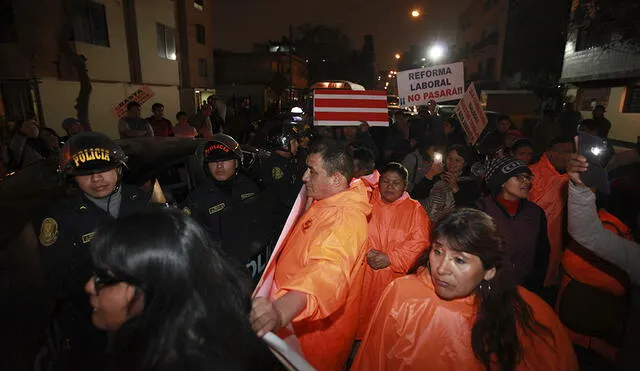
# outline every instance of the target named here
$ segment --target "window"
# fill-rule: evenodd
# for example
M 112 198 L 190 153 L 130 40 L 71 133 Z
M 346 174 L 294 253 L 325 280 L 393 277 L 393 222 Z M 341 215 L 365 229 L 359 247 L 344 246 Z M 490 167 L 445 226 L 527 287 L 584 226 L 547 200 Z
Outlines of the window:
M 157 37 L 157 44 L 158 54 L 160 58 L 172 60 L 176 60 L 176 50 L 175 33 L 175 29 L 159 23 L 156 23 Z
M 205 59 L 200 59 L 199 57 L 198 62 L 198 73 L 200 77 L 207 77 L 208 75 L 208 71 L 207 60 Z
M 200 44 L 205 44 L 205 28 L 204 26 L 200 24 L 196 24 L 196 41 Z
M 11 0 L 0 0 L 0 42 L 15 42 L 18 40 L 15 25 L 15 19 L 12 5 Z
M 640 113 L 640 86 L 631 86 L 626 88 L 626 92 L 625 101 L 623 109 L 623 113 Z
M 88 0 L 84 1 L 79 1 L 77 5 L 77 14 L 75 19 L 72 40 L 91 44 L 110 47 L 105 7 L 104 5 Z
M 194 7 L 199 10 L 203 11 L 204 7 L 204 0 L 194 0 Z

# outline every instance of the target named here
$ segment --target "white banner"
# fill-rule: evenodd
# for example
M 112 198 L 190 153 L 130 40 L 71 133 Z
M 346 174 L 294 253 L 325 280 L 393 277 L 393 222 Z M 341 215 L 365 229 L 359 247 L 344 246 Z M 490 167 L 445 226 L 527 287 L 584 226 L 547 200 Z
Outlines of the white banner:
M 404 71 L 399 71 L 397 75 L 398 93 L 400 102 L 400 106 L 408 106 L 425 105 L 431 100 L 438 102 L 455 100 L 463 98 L 464 92 L 464 66 L 462 62 Z

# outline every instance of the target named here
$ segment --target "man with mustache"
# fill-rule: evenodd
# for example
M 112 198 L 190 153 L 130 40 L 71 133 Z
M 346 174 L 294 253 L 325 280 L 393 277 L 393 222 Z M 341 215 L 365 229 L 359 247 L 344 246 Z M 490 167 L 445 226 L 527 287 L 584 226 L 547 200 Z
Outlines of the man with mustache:
M 74 182 L 78 191 L 58 201 L 35 225 L 39 234 L 39 247 L 44 272 L 52 295 L 56 302 L 54 320 L 60 328 L 62 355 L 60 369 L 71 370 L 81 370 L 94 369 L 106 347 L 106 333 L 98 330 L 91 323 L 91 311 L 83 287 L 94 271 L 90 256 L 89 247 L 95 231 L 105 221 L 139 212 L 149 205 L 150 196 L 136 187 L 121 184 L 122 171 L 127 159 L 122 149 L 105 135 L 93 132 L 87 132 L 71 137 L 63 147 L 59 164 L 59 171 Z
M 512 272 L 518 284 L 537 293 L 545 299 L 544 282 L 547 273 L 550 248 L 546 227 L 547 223 L 544 211 L 538 206 L 527 199 L 532 186 L 533 174 L 524 162 L 510 157 L 493 160 L 488 166 L 485 179 L 492 194 L 477 202 L 477 208 L 485 212 L 494 218 L 505 241 L 506 250 L 511 252 L 510 261 L 512 265 Z

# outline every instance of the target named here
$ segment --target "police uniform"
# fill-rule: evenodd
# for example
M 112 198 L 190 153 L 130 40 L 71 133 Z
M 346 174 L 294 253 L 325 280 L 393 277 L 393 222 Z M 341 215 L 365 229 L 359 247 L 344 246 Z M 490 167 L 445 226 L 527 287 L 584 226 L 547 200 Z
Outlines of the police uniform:
M 255 280 L 259 279 L 259 270 L 250 268 L 266 263 L 275 233 L 272 222 L 270 199 L 264 196 L 255 182 L 242 172 L 237 172 L 229 179 L 225 181 L 218 181 L 210 174 L 207 163 L 234 159 L 242 163 L 242 154 L 237 143 L 229 136 L 222 134 L 217 134 L 205 145 L 203 159 L 203 167 L 208 176 L 204 184 L 196 189 L 188 196 L 183 208 L 185 214 L 190 215 L 203 226 L 213 240 L 221 244 L 222 249 L 239 264 L 244 265 L 251 269 L 250 273 Z M 219 147 L 221 144 L 230 151 L 226 151 Z M 261 264 L 251 261 L 260 258 Z
M 58 200 L 42 218 L 34 223 L 37 229 L 42 264 L 44 272 L 52 294 L 56 300 L 55 321 L 60 331 L 59 341 L 63 352 L 61 369 L 75 370 L 91 368 L 97 370 L 95 363 L 103 355 L 106 345 L 106 333 L 96 329 L 91 322 L 91 309 L 84 286 L 92 275 L 93 267 L 90 250 L 90 245 L 94 232 L 100 225 L 114 217 L 91 201 L 83 192 Z M 110 170 L 124 165 L 126 157 L 120 148 L 107 137 L 96 133 L 83 133 L 70 139 L 62 150 L 61 170 L 69 175 L 86 175 Z M 148 205 L 151 195 L 143 192 L 132 186 L 116 186 L 116 190 L 108 197 L 116 196 L 121 200 L 117 216 L 126 216 L 142 210 Z

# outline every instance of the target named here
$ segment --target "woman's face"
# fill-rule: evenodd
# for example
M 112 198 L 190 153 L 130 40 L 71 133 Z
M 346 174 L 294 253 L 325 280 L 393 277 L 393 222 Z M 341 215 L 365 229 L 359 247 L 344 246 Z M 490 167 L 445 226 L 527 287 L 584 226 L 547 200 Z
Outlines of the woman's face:
M 509 178 L 503 186 L 503 197 L 509 200 L 524 199 L 528 198 L 529 192 L 532 186 L 532 182 L 533 176 L 529 174 L 525 173 Z
M 446 166 L 447 171 L 455 173 L 462 171 L 465 165 L 465 161 L 463 157 L 459 155 L 456 151 L 452 150 L 447 153 L 445 166 Z
M 406 189 L 407 185 L 402 177 L 394 171 L 388 171 L 381 174 L 379 182 L 379 189 L 381 196 L 382 200 L 386 203 L 392 203 L 399 199 L 403 194 Z
M 94 275 L 85 285 L 85 290 L 89 295 L 90 304 L 93 309 L 91 317 L 92 323 L 99 329 L 107 331 L 114 331 L 118 329 L 130 318 L 138 314 L 142 311 L 142 305 L 143 299 L 139 298 L 136 300 L 136 287 L 125 282 L 114 282 L 112 277 L 106 272 L 101 272 Z M 136 306 L 134 302 L 141 304 Z
M 532 161 L 533 155 L 533 148 L 528 146 L 520 146 L 514 153 L 514 157 L 519 160 L 520 160 L 526 163 L 524 164 L 530 165 Z
M 506 119 L 505 119 L 498 121 L 497 127 L 499 132 L 504 134 L 505 133 L 510 129 L 511 125 L 511 121 Z
M 439 236 L 432 245 L 429 255 L 429 259 L 430 275 L 437 294 L 444 300 L 450 300 L 467 297 L 473 293 L 483 280 L 491 280 L 495 275 L 495 268 L 485 270 L 481 260 L 478 256 L 469 253 L 457 251 L 451 248 L 446 239 Z

